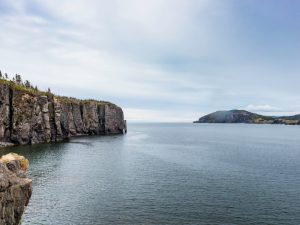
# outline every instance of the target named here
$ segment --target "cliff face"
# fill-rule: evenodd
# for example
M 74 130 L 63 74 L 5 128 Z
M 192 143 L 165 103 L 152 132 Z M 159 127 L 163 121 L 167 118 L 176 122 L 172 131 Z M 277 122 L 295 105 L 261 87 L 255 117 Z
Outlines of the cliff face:
M 53 142 L 60 141 L 69 137 L 83 135 L 118 134 L 126 132 L 126 122 L 121 108 L 111 103 L 92 100 L 80 100 L 72 98 L 60 97 L 55 96 L 49 93 L 41 93 L 43 92 L 34 93 L 24 90 L 18 90 L 5 83 L 0 83 L 0 142 L 4 143 L 27 144 L 31 144 L 45 142 Z
M 32 181 L 25 176 L 26 170 L 28 165 L 28 161 L 23 157 L 12 153 L 1 157 L 0 162 L 0 225 L 18 225 L 24 212 L 25 208 L 28 204 L 32 193 Z

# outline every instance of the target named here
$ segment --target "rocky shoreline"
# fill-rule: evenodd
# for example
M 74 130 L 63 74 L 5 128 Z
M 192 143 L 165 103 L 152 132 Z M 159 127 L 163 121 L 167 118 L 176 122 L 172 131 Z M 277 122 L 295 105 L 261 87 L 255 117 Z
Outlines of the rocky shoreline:
M 0 142 L 0 148 L 10 147 L 15 145 L 15 144 L 8 142 Z

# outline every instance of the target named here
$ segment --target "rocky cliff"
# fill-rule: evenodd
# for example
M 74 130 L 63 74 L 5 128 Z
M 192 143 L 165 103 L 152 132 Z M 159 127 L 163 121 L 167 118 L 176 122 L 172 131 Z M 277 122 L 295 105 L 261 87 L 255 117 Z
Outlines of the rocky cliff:
M 16 154 L 11 153 L 4 156 L 0 159 L 0 225 L 16 225 L 20 224 L 21 218 L 26 206 L 28 205 L 32 192 L 32 181 L 26 178 L 26 173 L 28 162 L 25 158 Z
M 72 98 L 56 96 L 50 93 L 37 91 L 19 86 L 10 81 L 0 80 L 0 146 L 8 143 L 21 144 L 31 144 L 45 142 L 53 142 L 60 141 L 72 136 L 110 134 L 118 134 L 126 132 L 126 122 L 121 108 L 111 103 L 92 100 L 80 100 Z
M 275 124 L 296 125 L 300 125 L 300 115 L 291 116 L 279 117 L 269 116 L 265 116 L 253 113 L 243 110 L 231 110 L 229 111 L 218 111 L 207 115 L 202 117 L 197 121 L 193 122 L 196 123 L 239 123 L 260 124 Z

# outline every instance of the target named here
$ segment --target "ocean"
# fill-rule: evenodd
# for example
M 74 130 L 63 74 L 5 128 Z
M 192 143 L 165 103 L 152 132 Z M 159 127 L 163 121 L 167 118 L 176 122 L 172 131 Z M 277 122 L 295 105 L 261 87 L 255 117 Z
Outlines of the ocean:
M 262 224 L 279 225 L 300 225 L 300 126 L 233 124 L 144 123 L 129 123 L 127 135 L 82 137 L 72 138 L 67 142 L 14 147 L 1 151 L 1 154 L 16 152 L 28 158 L 30 163 L 28 177 L 33 179 L 33 195 L 23 217 L 23 225 L 77 225 L 120 224 L 124 225 L 147 224 L 159 224 L 182 225 L 186 224 L 213 225 L 257 225 Z

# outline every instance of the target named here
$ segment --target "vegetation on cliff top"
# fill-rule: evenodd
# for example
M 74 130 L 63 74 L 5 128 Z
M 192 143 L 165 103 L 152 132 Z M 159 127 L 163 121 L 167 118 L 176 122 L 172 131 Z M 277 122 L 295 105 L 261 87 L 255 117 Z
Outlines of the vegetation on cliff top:
M 22 80 L 21 75 L 16 74 L 15 77 L 14 77 L 10 80 L 6 72 L 4 76 L 0 70 L 0 84 L 5 84 L 17 91 L 22 91 L 27 93 L 31 95 L 34 95 L 43 94 L 43 92 L 39 91 L 36 85 L 34 88 L 27 79 L 24 83 Z
M 93 103 L 97 105 L 105 105 L 110 104 L 108 105 L 113 105 L 115 104 L 106 101 L 102 101 L 91 99 L 86 99 L 82 100 L 71 97 L 63 96 L 56 95 L 51 92 L 50 88 L 48 88 L 48 91 L 43 91 L 39 90 L 37 86 L 33 86 L 28 80 L 23 81 L 21 75 L 17 74 L 11 79 L 9 77 L 7 73 L 2 74 L 1 69 L 0 71 L 0 84 L 4 84 L 9 86 L 11 89 L 28 94 L 32 96 L 42 96 L 40 95 L 49 96 L 49 95 L 53 96 L 61 102 L 66 103 L 74 104 L 87 103 Z

